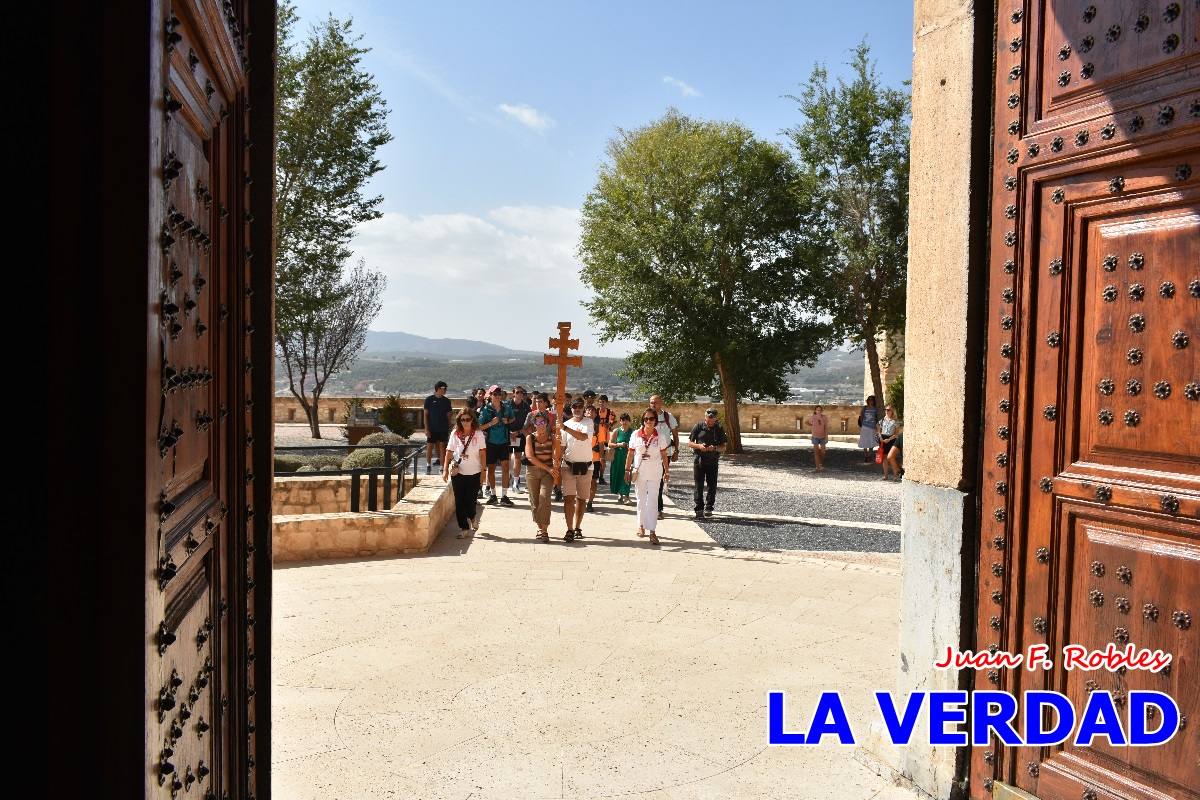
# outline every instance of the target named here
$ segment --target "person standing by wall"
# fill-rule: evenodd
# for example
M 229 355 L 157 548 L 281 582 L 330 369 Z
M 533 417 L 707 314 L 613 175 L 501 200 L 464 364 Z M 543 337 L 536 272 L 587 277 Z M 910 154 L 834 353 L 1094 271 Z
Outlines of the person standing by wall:
M 508 426 L 513 420 L 511 406 L 503 400 L 503 395 L 499 385 L 492 385 L 488 391 L 489 402 L 483 407 L 479 417 L 480 429 L 485 432 L 487 443 L 487 487 L 491 491 L 486 504 L 491 505 L 501 504 L 508 506 L 514 505 L 508 497 L 509 459 L 511 452 Z M 496 468 L 498 464 L 501 468 L 501 496 L 497 499 L 496 490 Z
M 897 480 L 900 480 L 900 470 L 898 459 L 900 451 L 894 445 L 902 434 L 902 425 L 895 415 L 894 407 L 888 405 L 885 410 L 885 416 L 878 424 L 879 443 L 883 448 L 883 456 L 882 467 L 884 480 L 888 480 L 889 468 Z
M 824 415 L 822 406 L 816 406 L 813 413 L 805 422 L 811 427 L 811 438 L 813 449 L 816 473 L 824 471 L 824 463 L 828 438 L 829 418 Z
M 465 408 L 457 417 L 455 429 L 447 445 L 446 456 L 443 460 L 442 479 L 451 483 L 455 504 L 456 518 L 459 528 L 457 538 L 462 539 L 468 531 L 473 532 L 478 529 L 477 498 L 482 470 L 487 458 L 485 435 L 479 431 L 475 413 Z
M 651 406 L 642 415 L 642 426 L 632 433 L 629 442 L 629 457 L 625 466 L 625 480 L 634 484 L 639 523 L 638 536 L 648 536 L 652 545 L 659 545 L 656 533 L 656 524 L 661 515 L 658 506 L 661 496 L 661 483 L 669 476 L 670 460 L 667 452 L 669 440 L 659 428 L 658 421 L 661 414 Z
M 578 398 L 571 407 L 571 419 L 560 423 L 558 432 L 563 446 L 563 461 L 560 477 L 567 526 L 564 541 L 571 542 L 583 537 L 581 526 L 591 489 L 591 441 L 593 433 L 592 420 L 584 417 L 585 405 L 583 398 Z
M 610 488 L 617 497 L 618 504 L 628 504 L 631 486 L 626 479 L 625 470 L 628 452 L 628 443 L 634 430 L 632 424 L 630 414 L 622 413 L 619 419 L 619 425 L 614 429 L 610 438 L 610 448 L 613 454 L 610 472 Z
M 538 530 L 536 541 L 549 542 L 548 530 L 552 506 L 552 489 L 559 476 L 559 465 L 554 462 L 554 442 L 550 415 L 543 409 L 530 414 L 532 432 L 525 435 L 525 447 L 524 456 L 528 465 L 527 484 L 531 513 Z M 538 406 L 548 405 L 539 398 Z
M 708 408 L 705 413 L 704 421 L 696 424 L 690 433 L 688 447 L 694 451 L 693 475 L 694 479 L 694 512 L 697 519 L 713 516 L 716 495 L 719 460 L 727 441 L 726 433 L 718 420 L 718 411 L 714 408 Z
M 664 409 L 662 395 L 655 394 L 650 399 L 650 407 L 654 410 L 657 420 L 657 427 L 667 445 L 666 450 L 667 457 L 672 463 L 677 460 L 679 447 L 678 420 L 674 415 Z M 658 496 L 658 518 L 661 519 L 663 515 L 663 501 L 662 494 L 665 483 L 665 479 L 659 483 Z
M 866 398 L 865 404 L 860 410 L 858 421 L 860 428 L 858 447 L 864 451 L 864 463 L 870 463 L 873 459 L 874 453 L 879 441 L 877 430 L 878 420 L 878 410 L 875 396 L 871 395 Z
M 427 467 L 426 474 L 430 474 L 432 465 L 436 463 L 440 465 L 445 460 L 445 451 L 451 428 L 452 409 L 450 401 L 446 396 L 447 384 L 443 381 L 437 381 L 434 387 L 434 392 L 424 400 L 424 426 L 426 438 L 426 453 Z
M 524 458 L 526 434 L 524 430 L 526 420 L 532 409 L 532 405 L 524 387 L 519 385 L 514 388 L 511 403 L 513 421 L 508 426 L 511 451 L 511 488 L 514 493 L 520 491 L 520 483 L 522 462 Z

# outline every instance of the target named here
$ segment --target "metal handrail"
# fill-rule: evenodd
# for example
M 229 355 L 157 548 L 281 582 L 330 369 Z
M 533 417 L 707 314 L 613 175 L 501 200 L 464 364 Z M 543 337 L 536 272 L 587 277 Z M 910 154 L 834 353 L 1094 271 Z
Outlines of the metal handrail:
M 411 463 L 414 486 L 418 479 L 417 470 L 419 456 L 425 452 L 426 444 L 394 444 L 389 445 L 276 446 L 275 451 L 343 451 L 359 449 L 382 449 L 384 453 L 384 465 L 380 467 L 328 470 L 306 472 L 274 470 L 274 476 L 280 477 L 301 475 L 319 477 L 351 476 L 351 513 L 360 513 L 361 495 L 360 481 L 364 475 L 368 478 L 367 493 L 367 511 L 379 511 L 377 478 L 382 477 L 383 491 L 383 509 L 389 509 L 392 505 L 392 474 L 399 475 L 397 501 L 402 500 L 407 492 L 403 476 Z M 392 464 L 393 452 L 398 450 L 403 454 Z

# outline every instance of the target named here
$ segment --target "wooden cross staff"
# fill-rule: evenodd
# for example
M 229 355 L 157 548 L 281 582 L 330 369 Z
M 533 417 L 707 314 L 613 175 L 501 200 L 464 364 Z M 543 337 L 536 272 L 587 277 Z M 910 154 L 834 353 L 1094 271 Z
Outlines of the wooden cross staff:
M 565 406 L 565 393 L 568 367 L 581 367 L 583 362 L 581 355 L 568 355 L 568 350 L 578 350 L 579 340 L 570 338 L 571 322 L 558 322 L 559 337 L 549 339 L 549 348 L 558 350 L 557 354 L 544 354 L 544 365 L 557 365 L 557 385 L 554 406 L 557 410 L 557 420 L 560 424 L 570 417 Z M 554 462 L 557 466 L 561 459 L 561 436 L 555 431 L 554 438 Z

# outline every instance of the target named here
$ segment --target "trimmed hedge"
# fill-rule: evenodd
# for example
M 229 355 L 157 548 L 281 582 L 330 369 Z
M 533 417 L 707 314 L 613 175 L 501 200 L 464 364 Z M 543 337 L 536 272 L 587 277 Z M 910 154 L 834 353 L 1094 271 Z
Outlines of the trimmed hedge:
M 278 454 L 274 456 L 274 470 L 277 472 L 293 472 L 297 471 L 309 462 L 302 456 L 287 454 Z

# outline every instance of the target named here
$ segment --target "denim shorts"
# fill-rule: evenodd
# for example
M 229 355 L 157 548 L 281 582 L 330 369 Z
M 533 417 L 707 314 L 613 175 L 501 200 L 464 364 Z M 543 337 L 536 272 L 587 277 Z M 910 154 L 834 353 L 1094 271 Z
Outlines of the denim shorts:
M 811 437 L 812 444 L 815 446 L 826 446 L 829 437 Z

